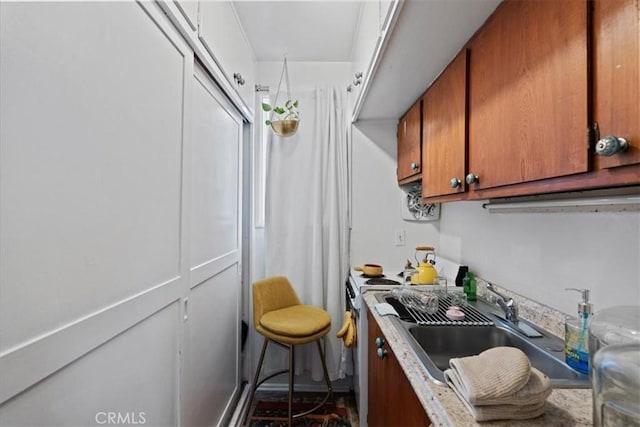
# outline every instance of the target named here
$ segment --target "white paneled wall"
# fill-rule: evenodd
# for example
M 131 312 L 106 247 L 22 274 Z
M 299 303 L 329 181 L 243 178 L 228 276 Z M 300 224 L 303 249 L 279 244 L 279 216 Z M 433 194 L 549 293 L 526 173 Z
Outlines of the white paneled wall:
M 3 54 L 2 59 L 2 283 L 1 316 L 20 328 L 2 328 L 2 345 L 4 350 L 158 284 L 169 282 L 181 274 L 179 261 L 182 100 L 182 76 L 186 52 L 172 43 L 137 4 L 98 5 L 80 4 L 72 8 L 54 4 L 43 5 L 37 12 L 25 5 L 3 4 L 2 23 Z M 123 31 L 115 31 L 110 21 L 118 20 Z M 136 33 L 126 32 L 128 28 L 137 29 Z
M 176 401 L 178 397 L 175 375 L 178 355 L 174 350 L 178 345 L 179 305 L 177 301 L 124 332 L 110 341 L 46 378 L 25 393 L 4 403 L 0 408 L 0 420 L 4 426 L 60 426 L 71 425 L 84 426 L 104 424 L 114 411 L 130 421 L 125 424 L 144 424 L 156 426 L 174 426 L 178 419 Z
M 1 3 L 0 8 L 1 53 L 0 202 L 0 425 L 104 425 L 114 413 L 121 424 L 174 425 L 223 425 L 239 392 L 240 310 L 240 245 L 242 120 L 204 71 L 194 64 L 194 53 L 155 3 Z

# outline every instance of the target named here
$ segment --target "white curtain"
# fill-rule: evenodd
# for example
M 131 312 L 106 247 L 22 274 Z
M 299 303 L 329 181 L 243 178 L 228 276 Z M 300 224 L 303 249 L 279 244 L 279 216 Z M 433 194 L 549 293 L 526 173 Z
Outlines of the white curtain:
M 345 307 L 345 283 L 348 273 L 348 195 L 346 97 L 338 88 L 328 85 L 318 85 L 315 90 L 294 94 L 299 101 L 300 121 L 297 134 L 287 138 L 272 136 L 269 142 L 266 193 L 266 209 L 265 226 L 266 252 L 265 267 L 267 276 L 284 275 L 288 277 L 302 302 L 321 307 L 328 311 L 332 319 L 332 329 L 325 340 L 327 364 L 331 380 L 342 378 L 351 371 L 349 352 L 335 335 L 341 326 Z M 298 347 L 296 354 L 296 375 L 309 370 L 314 381 L 323 379 L 322 369 L 315 344 Z M 284 361 L 272 357 L 264 363 L 272 367 Z

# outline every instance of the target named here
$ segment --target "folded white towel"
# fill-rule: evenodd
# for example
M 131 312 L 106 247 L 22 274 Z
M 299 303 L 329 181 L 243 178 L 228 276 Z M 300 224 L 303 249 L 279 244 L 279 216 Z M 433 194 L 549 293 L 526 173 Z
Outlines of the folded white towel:
M 475 407 L 494 405 L 509 406 L 518 405 L 522 406 L 529 405 L 535 405 L 545 401 L 552 391 L 550 380 L 547 376 L 532 366 L 531 370 L 529 380 L 523 387 L 511 395 L 493 398 L 486 397 L 480 401 L 476 400 Z M 449 369 L 444 372 L 446 381 L 462 399 L 467 400 L 462 394 L 463 387 L 461 379 L 458 372 L 453 369 Z
M 531 371 L 531 366 L 528 357 L 519 349 L 512 347 L 496 347 L 485 351 L 476 356 L 472 356 L 460 358 L 452 358 L 449 363 L 456 375 L 449 374 L 449 378 L 456 378 L 452 382 L 464 399 L 472 405 L 482 405 L 488 402 L 500 402 L 511 397 L 528 383 Z
M 523 420 L 537 417 L 545 413 L 546 400 L 537 403 L 525 405 L 499 405 L 477 406 L 472 405 L 464 399 L 457 389 L 453 388 L 454 391 L 473 416 L 476 421 L 509 420 Z

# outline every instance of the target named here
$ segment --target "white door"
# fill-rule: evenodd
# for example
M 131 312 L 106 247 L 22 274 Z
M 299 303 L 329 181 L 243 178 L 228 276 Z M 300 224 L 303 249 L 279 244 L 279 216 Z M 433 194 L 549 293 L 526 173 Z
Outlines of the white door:
M 239 391 L 240 288 L 240 173 L 242 121 L 201 69 L 194 70 L 194 53 L 155 2 L 0 2 L 0 120 L 0 426 L 31 426 L 148 425 L 157 426 L 225 424 Z
M 180 300 L 188 280 L 181 267 L 181 225 L 184 76 L 192 74 L 193 55 L 155 3 L 117 2 L 1 2 L 0 7 L 0 257 L 0 426 L 89 426 L 109 423 L 175 426 L 179 423 Z
M 192 94 L 190 136 L 191 145 L 190 218 L 190 288 L 186 311 L 186 339 L 183 362 L 184 379 L 183 422 L 185 426 L 219 424 L 232 410 L 231 405 L 239 393 L 240 379 L 240 344 L 241 250 L 240 246 L 241 190 L 242 119 L 228 103 L 209 77 L 200 67 L 196 65 L 191 83 Z

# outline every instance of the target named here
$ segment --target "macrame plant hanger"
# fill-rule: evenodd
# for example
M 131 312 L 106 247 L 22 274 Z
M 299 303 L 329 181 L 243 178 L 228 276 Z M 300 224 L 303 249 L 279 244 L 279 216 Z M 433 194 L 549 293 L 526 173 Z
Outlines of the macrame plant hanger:
M 279 136 L 284 137 L 293 136 L 297 131 L 299 122 L 298 101 L 291 98 L 291 94 L 288 67 L 286 53 L 283 60 L 283 66 L 275 97 L 274 106 L 271 111 L 269 123 L 274 133 Z M 283 106 L 278 106 L 278 98 L 280 91 L 283 78 L 285 78 L 287 99 Z M 274 114 L 277 114 L 283 118 L 274 120 Z

